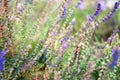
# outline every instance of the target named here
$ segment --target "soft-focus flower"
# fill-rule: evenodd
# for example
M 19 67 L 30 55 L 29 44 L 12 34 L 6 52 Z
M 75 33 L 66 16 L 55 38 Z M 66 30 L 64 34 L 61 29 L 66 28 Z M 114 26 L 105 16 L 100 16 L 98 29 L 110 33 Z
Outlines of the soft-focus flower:
M 116 2 L 114 8 L 114 9 L 118 9 L 119 5 L 119 2 Z
M 78 8 L 82 10 L 86 9 L 85 8 L 84 4 L 82 2 L 79 6 L 78 4 Z
M 83 4 L 83 0 L 79 0 L 79 2 L 77 6 L 79 9 L 84 10 L 85 9 L 85 5 Z
M 114 8 L 111 12 L 111 13 L 107 15 L 109 16 L 106 16 L 103 20 L 103 22 L 105 22 L 109 20 L 109 19 L 113 17 L 114 13 L 115 13 L 119 6 L 119 2 L 116 2 Z
M 1 49 L 0 52 L 0 71 L 3 71 L 5 58 L 6 52 L 5 51 Z
M 49 64 L 50 68 L 55 68 L 55 64 L 51 63 L 50 62 L 50 66 Z
M 116 33 L 120 32 L 120 30 L 115 30 L 112 32 Z
M 100 2 L 99 2 L 101 5 L 101 9 L 104 10 L 106 9 L 106 4 L 105 0 L 100 0 Z
M 76 24 L 76 20 L 77 19 L 73 18 L 72 23 L 74 26 Z
M 110 39 L 109 37 L 107 41 L 110 45 L 114 40 L 114 36 L 113 35 Z
M 63 9 L 63 11 L 61 17 L 61 18 L 65 18 L 66 16 L 66 5 Z
M 102 9 L 101 8 L 101 3 L 98 3 L 97 8 L 97 9 L 93 15 L 92 14 L 92 18 L 91 16 L 90 18 L 88 14 L 86 17 L 89 21 L 88 20 L 87 25 L 90 25 L 91 22 L 95 20 L 97 16 L 101 13 Z
M 92 21 L 96 20 L 95 19 L 95 17 L 97 17 L 101 12 L 101 3 L 98 3 L 97 9 L 93 16 L 92 17 Z
M 64 41 L 63 40 L 62 47 L 63 49 L 67 49 L 68 45 L 68 42 Z
M 90 15 L 86 15 L 86 19 L 89 20 L 90 20 Z
M 111 64 L 110 65 L 113 69 L 117 64 L 118 60 L 120 57 L 120 48 L 116 47 L 117 48 L 113 48 L 112 53 L 112 57 L 113 59 Z
M 98 16 L 101 11 L 101 3 L 98 3 L 98 5 L 96 13 L 93 15 Z
M 55 30 L 53 33 L 54 36 L 57 36 L 57 32 Z

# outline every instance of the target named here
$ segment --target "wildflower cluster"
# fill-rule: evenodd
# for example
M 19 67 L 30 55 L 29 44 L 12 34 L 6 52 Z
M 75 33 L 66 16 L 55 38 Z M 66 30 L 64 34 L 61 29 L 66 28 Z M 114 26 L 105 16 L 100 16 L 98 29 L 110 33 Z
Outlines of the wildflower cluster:
M 119 15 L 120 9 L 120 1 L 112 1 L 112 2 L 104 0 L 95 0 L 91 1 L 87 0 L 12 0 L 6 1 L 8 0 L 2 0 L 0 3 L 0 80 L 119 80 L 120 72 L 120 64 L 119 60 L 120 56 L 120 23 L 119 25 L 120 19 Z

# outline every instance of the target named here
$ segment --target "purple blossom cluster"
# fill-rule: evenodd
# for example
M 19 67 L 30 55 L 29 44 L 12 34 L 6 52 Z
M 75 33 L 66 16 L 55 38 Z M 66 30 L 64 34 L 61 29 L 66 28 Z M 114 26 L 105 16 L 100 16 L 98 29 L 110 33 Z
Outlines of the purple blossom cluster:
M 3 71 L 4 67 L 5 59 L 6 54 L 5 50 L 0 50 L 0 71 Z
M 61 18 L 65 18 L 66 14 L 66 6 L 63 7 L 63 11 L 61 17 Z
M 117 64 L 118 60 L 120 57 L 120 48 L 119 47 L 115 47 L 114 49 L 113 47 L 112 53 L 112 57 L 113 59 L 111 64 L 110 65 L 113 69 Z
M 101 3 L 98 3 L 97 9 L 93 16 L 92 17 L 91 21 L 94 21 L 95 20 L 95 16 L 96 18 L 101 12 Z
M 76 23 L 75 17 L 72 21 L 72 25 L 71 24 L 68 28 L 68 30 L 65 36 L 62 40 L 61 43 L 62 43 L 62 47 L 63 49 L 67 49 L 68 44 L 69 44 L 68 40 L 70 39 L 70 33 L 71 35 L 73 28 L 72 30 L 73 27 L 71 26 L 74 26 Z
M 119 7 L 119 2 L 116 2 L 114 7 L 110 14 L 109 14 L 101 21 L 106 22 L 111 18 L 112 18 L 114 14 L 117 10 Z
M 82 10 L 85 8 L 84 3 L 83 5 L 83 0 L 80 0 L 78 4 L 78 8 Z
M 102 6 L 100 2 L 99 4 L 98 2 L 97 9 L 93 15 L 92 16 L 91 18 L 88 14 L 86 17 L 88 20 L 87 24 L 85 25 L 88 25 L 83 27 L 85 30 L 87 27 L 88 26 L 89 26 L 92 21 L 95 21 L 96 17 L 100 15 L 98 14 L 100 14 L 102 10 Z

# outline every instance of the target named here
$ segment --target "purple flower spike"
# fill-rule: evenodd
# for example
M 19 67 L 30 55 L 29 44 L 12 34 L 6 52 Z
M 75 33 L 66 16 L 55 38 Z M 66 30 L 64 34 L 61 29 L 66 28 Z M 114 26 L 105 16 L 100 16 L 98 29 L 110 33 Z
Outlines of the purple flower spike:
M 120 48 L 116 47 L 117 48 L 113 48 L 112 52 L 112 56 L 113 60 L 111 64 L 110 65 L 113 69 L 117 64 L 118 60 L 120 57 Z
M 101 3 L 98 3 L 98 10 L 102 9 L 101 8 Z
M 104 4 L 106 4 L 105 1 L 106 0 L 100 0 L 101 5 L 101 9 L 104 10 L 106 9 L 106 5 Z
M 5 58 L 6 53 L 5 50 L 0 50 L 0 71 L 3 71 Z
M 64 7 L 64 9 L 62 13 L 61 18 L 65 18 L 66 14 L 66 7 Z
M 119 5 L 119 2 L 116 2 L 115 5 L 114 9 L 118 9 Z
M 68 45 L 68 42 L 64 41 L 62 43 L 62 47 L 63 49 L 67 49 Z
M 120 30 L 115 30 L 112 32 L 116 33 L 120 32 Z
M 97 9 L 92 17 L 91 16 L 90 22 L 95 20 L 97 16 L 101 13 L 101 5 L 102 4 L 98 3 Z
M 119 2 L 116 2 L 114 8 L 111 12 L 111 13 L 106 16 L 103 20 L 103 22 L 105 22 L 109 20 L 109 19 L 113 17 L 114 13 L 115 13 L 119 6 Z
M 6 57 L 5 56 L 6 54 L 4 50 L 0 50 L 0 58 Z
M 113 68 L 118 64 L 116 63 L 118 62 L 114 61 L 109 65 Z
M 98 16 L 100 14 L 101 10 L 101 5 L 102 4 L 98 3 L 97 11 L 95 12 L 94 16 Z

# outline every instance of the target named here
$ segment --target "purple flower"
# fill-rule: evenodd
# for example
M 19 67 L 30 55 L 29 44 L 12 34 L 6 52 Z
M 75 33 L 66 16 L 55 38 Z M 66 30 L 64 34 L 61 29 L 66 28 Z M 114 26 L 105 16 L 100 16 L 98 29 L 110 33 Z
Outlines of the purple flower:
M 87 22 L 88 26 L 92 20 L 93 22 L 96 18 L 101 12 L 101 3 L 98 3 L 97 9 L 91 18 L 90 17 L 88 24 Z
M 79 0 L 78 5 L 77 3 L 77 8 L 81 9 L 82 11 L 84 8 L 83 0 Z
M 68 43 L 65 39 L 65 42 L 63 39 L 62 43 L 62 47 L 63 49 L 67 49 Z
M 101 9 L 104 10 L 106 9 L 105 3 L 106 5 L 105 0 L 102 0 L 98 3 L 101 3 Z
M 86 19 L 89 20 L 90 20 L 90 15 L 86 15 Z
M 50 62 L 50 66 L 49 64 L 50 68 L 51 68 L 55 67 L 55 65 L 51 63 Z
M 111 12 L 111 13 L 106 16 L 102 21 L 105 22 L 109 20 L 109 19 L 113 17 L 114 13 L 115 13 L 119 6 L 119 2 L 116 2 L 114 8 Z
M 68 3 L 68 4 L 72 4 L 72 0 L 69 0 Z
M 84 4 L 82 2 L 79 6 L 78 4 L 79 9 L 84 10 L 85 8 Z
M 120 57 L 120 48 L 116 47 L 117 48 L 113 48 L 112 53 L 112 57 L 113 59 L 111 64 L 110 65 L 113 69 L 117 64 L 118 60 Z
M 72 21 L 72 25 L 75 25 L 76 24 L 76 20 L 75 17 Z
M 94 16 L 98 16 L 101 11 L 101 4 L 99 2 L 98 5 L 96 12 L 95 11 Z
M 53 64 L 51 62 L 49 66 L 52 68 L 53 66 Z
M 6 54 L 4 50 L 0 50 L 0 58 L 6 57 L 5 56 Z
M 0 50 L 0 71 L 3 71 L 5 58 L 6 53 L 5 50 Z
M 118 9 L 119 5 L 119 2 L 116 2 L 114 8 L 114 9 Z
M 110 39 L 109 37 L 107 41 L 110 45 L 114 40 L 114 36 L 113 35 Z
M 56 31 L 52 33 L 54 34 L 52 35 L 57 36 L 57 32 Z
M 60 17 L 60 19 L 55 23 L 57 24 L 63 20 L 66 16 L 67 15 L 66 12 L 66 6 L 64 6 L 63 9 L 62 13 Z
M 120 32 L 120 30 L 115 30 L 112 32 L 116 33 Z
M 61 17 L 61 18 L 65 18 L 66 14 L 66 7 L 64 7 Z
M 22 12 L 25 10 L 21 9 L 18 11 Z

